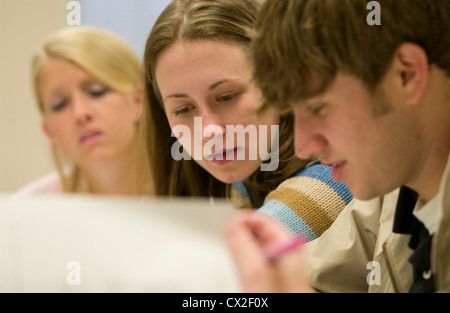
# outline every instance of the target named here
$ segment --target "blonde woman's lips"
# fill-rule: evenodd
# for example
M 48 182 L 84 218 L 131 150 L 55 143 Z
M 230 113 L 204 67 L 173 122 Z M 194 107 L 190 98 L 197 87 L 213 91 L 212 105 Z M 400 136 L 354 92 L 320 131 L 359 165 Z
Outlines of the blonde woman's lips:
M 81 136 L 80 141 L 83 146 L 87 146 L 95 144 L 100 141 L 103 137 L 103 133 L 99 131 L 93 130 L 89 130 L 84 132 L 83 133 Z

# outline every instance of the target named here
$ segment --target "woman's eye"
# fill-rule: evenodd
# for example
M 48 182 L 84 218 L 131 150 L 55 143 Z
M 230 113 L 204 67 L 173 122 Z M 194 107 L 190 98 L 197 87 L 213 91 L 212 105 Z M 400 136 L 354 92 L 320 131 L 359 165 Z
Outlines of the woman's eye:
M 187 113 L 191 110 L 192 106 L 185 106 L 187 107 L 183 107 L 174 111 L 175 116 L 179 116 Z
M 233 93 L 235 94 L 230 94 L 221 96 L 217 98 L 217 102 L 226 102 L 224 103 L 230 102 L 236 99 L 239 95 L 239 93 Z
M 90 96 L 94 98 L 103 96 L 105 94 L 110 90 L 106 87 L 102 86 L 95 86 L 88 89 L 87 92 Z
M 67 100 L 65 99 L 61 99 L 63 100 L 58 101 L 51 105 L 51 111 L 54 112 L 58 112 L 65 108 L 67 104 Z

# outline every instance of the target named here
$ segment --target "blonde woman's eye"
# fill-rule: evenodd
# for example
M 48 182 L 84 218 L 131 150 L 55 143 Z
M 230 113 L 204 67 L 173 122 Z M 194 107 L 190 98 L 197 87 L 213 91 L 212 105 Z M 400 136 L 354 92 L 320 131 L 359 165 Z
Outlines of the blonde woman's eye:
M 58 112 L 64 109 L 67 105 L 68 101 L 66 99 L 62 99 L 52 104 L 50 108 L 52 112 Z
M 105 86 L 103 86 L 97 85 L 99 86 L 94 86 L 89 88 L 87 91 L 88 95 L 94 98 L 100 97 L 107 93 L 109 90 L 109 88 Z

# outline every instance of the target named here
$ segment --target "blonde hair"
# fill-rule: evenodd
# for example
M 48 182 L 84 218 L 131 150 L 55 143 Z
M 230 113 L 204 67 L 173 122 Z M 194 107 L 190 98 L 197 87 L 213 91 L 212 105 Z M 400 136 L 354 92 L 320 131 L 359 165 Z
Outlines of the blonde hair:
M 114 91 L 124 94 L 131 93 L 137 86 L 142 84 L 141 63 L 136 54 L 122 38 L 115 34 L 103 29 L 85 26 L 64 28 L 46 37 L 32 59 L 32 82 L 35 98 L 41 114 L 45 114 L 41 96 L 38 86 L 39 76 L 42 68 L 50 58 L 55 58 L 69 61 L 83 69 L 91 75 L 105 84 Z M 75 192 L 81 190 L 80 169 L 75 164 L 69 174 L 63 172 L 64 165 L 67 161 L 56 149 L 52 148 L 54 160 L 62 181 L 64 192 Z M 148 165 L 145 142 L 142 138 L 137 137 L 139 166 L 147 167 Z M 143 186 L 150 184 L 148 175 L 144 175 L 141 167 L 141 176 L 136 183 L 136 193 L 145 193 L 148 188 Z M 136 124 L 137 129 L 144 127 L 145 118 Z M 136 130 L 136 134 L 140 137 L 141 131 Z

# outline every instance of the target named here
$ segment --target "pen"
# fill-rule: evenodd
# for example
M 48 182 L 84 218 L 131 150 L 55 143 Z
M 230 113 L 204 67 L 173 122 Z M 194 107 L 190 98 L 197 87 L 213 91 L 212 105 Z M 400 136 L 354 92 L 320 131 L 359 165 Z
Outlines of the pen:
M 266 255 L 269 261 L 273 263 L 277 261 L 281 256 L 287 252 L 291 251 L 301 246 L 306 242 L 304 238 L 300 237 L 296 237 L 289 243 L 271 252 L 267 252 Z

